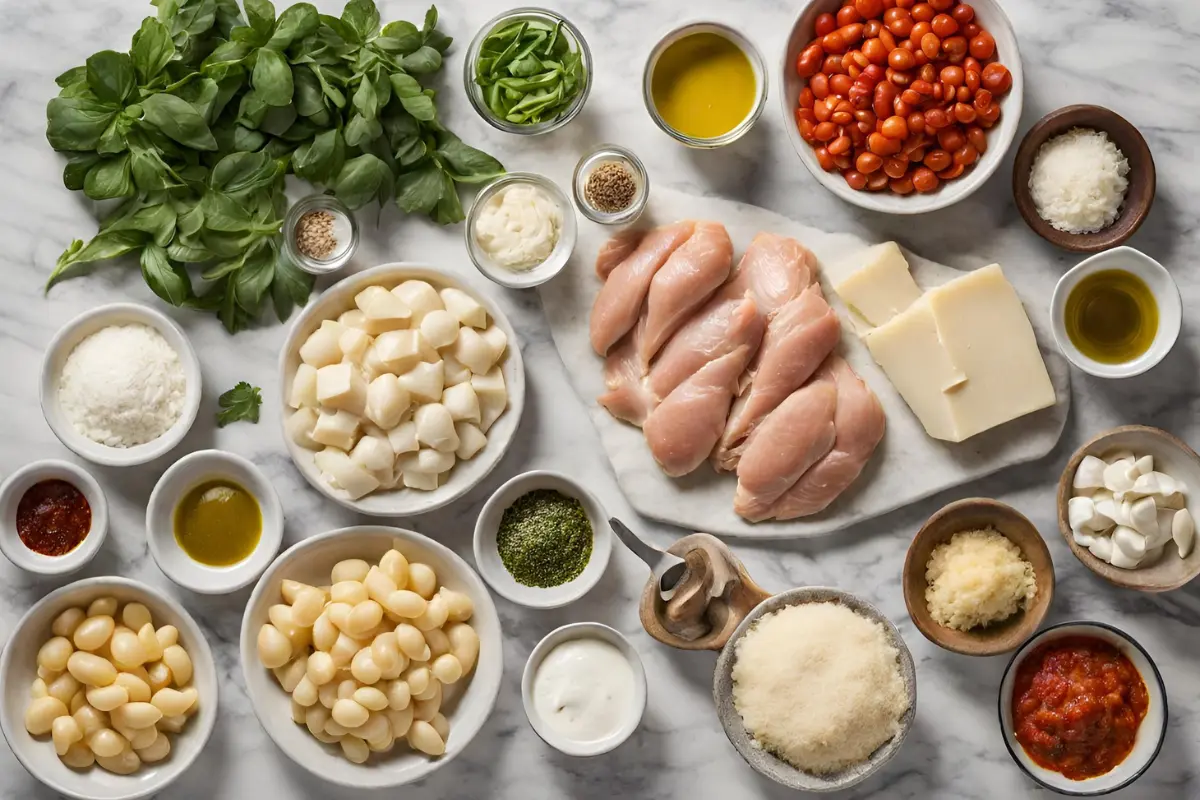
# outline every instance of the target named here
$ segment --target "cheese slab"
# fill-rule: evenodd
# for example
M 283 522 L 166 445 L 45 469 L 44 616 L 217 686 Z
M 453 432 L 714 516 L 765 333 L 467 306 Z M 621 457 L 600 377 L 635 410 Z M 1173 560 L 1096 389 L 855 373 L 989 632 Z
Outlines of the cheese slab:
M 767 539 L 806 538 L 826 535 L 1011 466 L 1039 459 L 1051 452 L 1061 436 L 1071 400 L 1068 362 L 1057 353 L 1044 314 L 1033 320 L 1059 401 L 1053 406 L 993 429 L 958 445 L 930 438 L 851 326 L 844 324 L 840 352 L 877 395 L 887 414 L 887 433 L 859 479 L 825 511 L 811 518 L 750 524 L 733 513 L 734 478 L 703 467 L 682 480 L 665 477 L 650 454 L 641 430 L 612 418 L 595 400 L 605 391 L 602 361 L 592 352 L 587 334 L 591 305 L 601 285 L 594 269 L 596 253 L 614 232 L 602 225 L 581 225 L 574 254 L 559 275 L 538 289 L 554 341 L 574 389 L 587 407 L 620 487 L 634 509 L 644 516 L 682 527 L 727 536 Z M 718 220 L 726 225 L 735 245 L 735 260 L 759 230 L 794 237 L 814 252 L 821 264 L 820 276 L 827 299 L 844 320 L 849 311 L 832 288 L 864 264 L 863 254 L 872 244 L 856 236 L 818 230 L 764 209 L 717 197 L 700 197 L 656 186 L 640 225 L 660 225 L 687 218 Z M 965 274 L 902 250 L 917 286 L 926 291 Z
M 869 249 L 863 256 L 863 266 L 833 286 L 839 297 L 871 328 L 883 325 L 908 308 L 921 297 L 921 291 L 912 277 L 907 261 L 896 242 L 887 242 Z

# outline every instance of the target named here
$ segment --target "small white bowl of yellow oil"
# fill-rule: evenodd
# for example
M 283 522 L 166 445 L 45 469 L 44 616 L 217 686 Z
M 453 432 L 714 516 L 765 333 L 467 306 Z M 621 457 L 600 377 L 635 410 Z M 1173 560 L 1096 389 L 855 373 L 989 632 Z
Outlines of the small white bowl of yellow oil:
M 270 480 L 255 464 L 240 456 L 220 450 L 197 451 L 177 461 L 162 475 L 151 494 L 146 515 L 147 534 L 151 553 L 161 570 L 176 584 L 202 594 L 226 594 L 242 588 L 256 580 L 273 561 L 282 542 L 283 510 Z
M 1161 362 L 1173 347 L 1180 333 L 1182 317 L 1182 301 L 1175 281 L 1163 265 L 1133 247 L 1121 246 L 1088 258 L 1066 273 L 1058 282 L 1051 302 L 1051 319 L 1054 336 L 1061 351 L 1078 368 L 1091 375 L 1106 378 L 1127 378 L 1143 374 Z
M 761 54 L 747 38 L 729 26 L 715 22 L 693 22 L 674 29 L 661 39 L 651 52 L 644 68 L 643 91 L 645 105 L 655 123 L 670 136 L 690 147 L 708 149 L 730 144 L 750 130 L 761 115 L 767 99 L 767 73 Z

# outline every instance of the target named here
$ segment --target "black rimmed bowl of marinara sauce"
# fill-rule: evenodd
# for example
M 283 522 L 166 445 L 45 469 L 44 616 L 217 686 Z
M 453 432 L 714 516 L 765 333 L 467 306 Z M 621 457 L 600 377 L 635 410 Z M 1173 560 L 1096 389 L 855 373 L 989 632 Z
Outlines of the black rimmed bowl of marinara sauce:
M 15 566 L 30 572 L 51 575 L 73 572 L 87 564 L 99 549 L 107 532 L 108 522 L 107 501 L 97 481 L 80 467 L 65 461 L 47 460 L 30 464 L 10 474 L 0 486 L 0 550 Z
M 1168 712 L 1166 692 L 1162 677 L 1149 653 L 1129 635 L 1111 625 L 1095 622 L 1066 622 L 1045 629 L 1026 641 L 1009 662 L 1000 686 L 998 712 L 1006 747 L 1018 767 L 1037 783 L 1062 795 L 1088 797 L 1107 794 L 1131 785 L 1151 766 L 1161 749 L 1167 730 Z

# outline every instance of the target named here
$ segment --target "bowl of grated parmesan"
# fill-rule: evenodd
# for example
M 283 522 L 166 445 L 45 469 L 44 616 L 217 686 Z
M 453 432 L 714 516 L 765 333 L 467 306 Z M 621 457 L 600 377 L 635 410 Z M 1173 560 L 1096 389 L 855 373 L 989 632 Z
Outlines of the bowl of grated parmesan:
M 198 360 L 183 331 L 164 314 L 137 303 L 114 303 L 85 312 L 65 325 L 47 346 L 41 373 L 40 400 L 43 413 L 52 431 L 65 446 L 88 461 L 107 466 L 131 466 L 149 462 L 173 449 L 189 431 L 196 417 L 201 399 L 201 375 Z

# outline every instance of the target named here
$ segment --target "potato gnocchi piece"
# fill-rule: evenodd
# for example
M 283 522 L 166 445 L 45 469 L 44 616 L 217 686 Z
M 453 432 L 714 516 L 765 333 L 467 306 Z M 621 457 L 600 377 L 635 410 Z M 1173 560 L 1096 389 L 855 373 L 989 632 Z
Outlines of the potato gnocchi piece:
M 491 363 L 494 365 L 500 360 L 507 348 L 508 344 L 508 338 L 504 331 L 496 325 L 492 325 L 482 332 L 481 337 L 488 346 L 491 354 Z
M 317 384 L 317 368 L 307 363 L 301 363 L 298 367 L 292 383 L 289 399 L 289 406 L 295 409 L 304 408 L 316 408 L 318 404 L 316 388 Z
M 472 328 L 463 328 L 450 351 L 452 356 L 477 376 L 489 371 L 495 362 L 492 346 L 479 332 Z
M 439 484 L 438 475 L 429 473 L 414 471 L 402 471 L 402 479 L 405 487 L 422 491 L 433 491 L 437 489 Z
M 479 400 L 481 415 L 480 430 L 486 433 L 494 422 L 503 414 L 507 407 L 507 391 L 502 371 L 499 367 L 495 367 L 483 375 L 477 375 L 473 377 L 471 383 Z
M 309 336 L 299 350 L 299 354 L 302 361 L 318 369 L 322 367 L 337 363 L 342 359 L 342 354 L 339 344 L 340 337 L 344 327 L 336 322 L 325 320 L 320 327 Z
M 417 407 L 414 416 L 419 444 L 441 451 L 452 452 L 457 449 L 459 442 L 451 412 L 442 403 L 431 403 Z
M 351 460 L 370 472 L 379 472 L 391 469 L 395 460 L 395 456 L 391 446 L 387 439 L 374 436 L 364 436 L 359 440 L 351 454 Z
M 384 369 L 395 374 L 405 373 L 423 360 L 423 356 L 429 349 L 418 329 L 392 331 L 381 334 L 376 338 L 372 349 L 375 357 Z
M 411 309 L 413 324 L 419 325 L 425 315 L 433 311 L 444 309 L 442 301 L 436 290 L 427 282 L 420 280 L 408 280 L 395 287 L 391 292 Z
M 319 368 L 317 375 L 317 399 L 323 409 L 344 410 L 360 418 L 364 415 L 367 398 L 367 385 L 362 370 L 356 365 L 347 361 Z
M 408 391 L 400 386 L 397 376 L 392 374 L 382 374 L 368 384 L 365 417 L 385 431 L 395 428 L 400 422 L 412 403 L 412 398 Z
M 311 436 L 314 441 L 320 444 L 346 451 L 351 451 L 359 436 L 360 417 L 344 410 L 329 412 L 322 410 L 319 414 Z
M 424 316 L 420 323 L 420 333 L 425 340 L 432 347 L 439 350 L 453 344 L 458 338 L 460 327 L 458 320 L 448 311 L 441 309 L 431 311 Z
M 465 382 L 445 388 L 442 395 L 441 404 L 448 409 L 452 418 L 455 422 L 464 421 L 479 423 L 481 419 L 479 402 L 474 389 L 469 382 Z
M 399 385 L 408 391 L 414 400 L 424 403 L 434 403 L 440 400 L 444 386 L 444 375 L 442 361 L 436 363 L 420 362 L 416 364 L 407 372 L 399 376 Z
M 460 460 L 468 460 L 474 457 L 487 443 L 487 436 L 472 422 L 455 422 L 455 431 L 459 438 L 459 445 L 455 452 L 456 458 Z
M 374 285 L 366 288 L 355 296 L 355 304 L 361 310 L 368 321 L 377 320 L 396 320 L 407 321 L 413 317 L 413 312 L 400 296 L 388 291 L 383 286 Z
M 487 314 L 483 306 L 467 293 L 454 287 L 448 287 L 441 290 L 439 294 L 446 310 L 455 316 L 461 325 L 479 329 L 487 328 Z
M 450 354 L 446 354 L 443 358 L 444 385 L 447 387 L 453 386 L 470 381 L 473 373 Z
M 346 328 L 339 338 L 339 346 L 345 359 L 356 365 L 361 364 L 366 353 L 372 342 L 372 338 L 364 330 L 357 328 Z
M 315 456 L 316 465 L 330 484 L 347 492 L 354 499 L 358 499 L 379 487 L 379 481 L 374 475 L 357 464 L 343 451 L 330 446 Z
M 419 446 L 415 421 L 410 420 L 402 423 L 388 432 L 388 439 L 394 452 L 397 456 L 417 450 Z
M 320 450 L 325 446 L 312 438 L 319 416 L 317 411 L 309 406 L 299 409 L 290 415 L 285 422 L 285 427 L 288 437 L 297 445 L 308 450 Z

